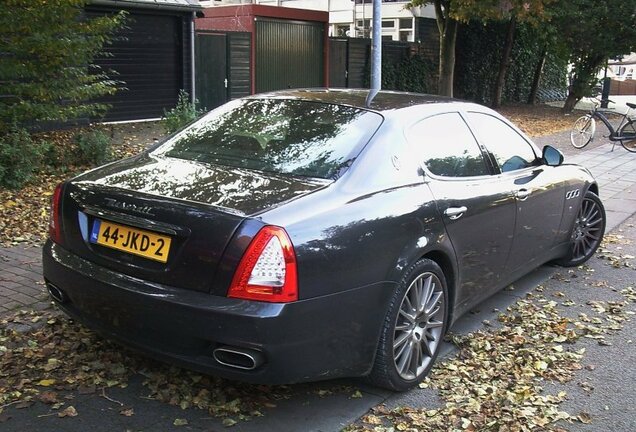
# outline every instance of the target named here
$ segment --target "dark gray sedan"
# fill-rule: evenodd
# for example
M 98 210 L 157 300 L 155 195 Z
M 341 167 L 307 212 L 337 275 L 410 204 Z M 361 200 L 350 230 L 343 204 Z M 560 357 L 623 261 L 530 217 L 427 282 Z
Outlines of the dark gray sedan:
M 568 267 L 582 264 L 596 251 L 605 230 L 605 214 L 596 182 L 585 168 L 564 164 L 562 155 L 549 145 L 540 152 L 524 134 L 494 111 L 475 104 L 417 94 L 380 92 L 369 108 L 365 107 L 366 90 L 291 90 L 241 99 L 225 104 L 141 155 L 104 166 L 59 185 L 54 194 L 49 240 L 44 247 L 44 275 L 49 292 L 62 310 L 103 334 L 162 359 L 223 377 L 262 383 L 288 383 L 348 376 L 366 376 L 375 384 L 399 391 L 415 384 L 431 369 L 446 330 L 467 309 L 536 267 L 551 260 Z

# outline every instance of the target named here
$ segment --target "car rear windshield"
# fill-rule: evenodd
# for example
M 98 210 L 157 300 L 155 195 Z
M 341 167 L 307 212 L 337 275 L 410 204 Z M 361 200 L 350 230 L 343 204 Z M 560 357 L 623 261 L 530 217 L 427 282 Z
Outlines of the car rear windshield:
M 354 107 L 291 99 L 246 99 L 231 102 L 213 111 L 176 135 L 156 150 L 153 154 L 241 168 L 265 171 L 288 175 L 323 178 L 335 178 L 347 168 L 382 123 L 382 115 Z

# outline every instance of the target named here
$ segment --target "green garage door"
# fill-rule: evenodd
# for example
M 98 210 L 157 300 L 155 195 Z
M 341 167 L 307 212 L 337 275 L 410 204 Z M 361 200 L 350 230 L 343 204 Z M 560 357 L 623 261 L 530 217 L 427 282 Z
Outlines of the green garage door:
M 324 86 L 323 56 L 324 48 L 324 23 L 306 21 L 274 20 L 258 18 L 256 25 L 256 63 L 255 67 L 256 77 L 256 92 L 263 92 L 290 88 L 307 87 L 319 87 Z

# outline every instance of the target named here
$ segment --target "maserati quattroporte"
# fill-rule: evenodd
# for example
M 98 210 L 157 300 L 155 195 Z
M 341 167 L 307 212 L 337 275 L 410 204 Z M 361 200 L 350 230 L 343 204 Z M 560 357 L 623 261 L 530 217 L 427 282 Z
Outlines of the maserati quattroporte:
M 480 105 L 439 97 L 406 93 L 380 92 L 368 107 L 365 102 L 368 91 L 309 89 L 282 91 L 235 100 L 220 107 L 137 156 L 103 166 L 60 184 L 54 192 L 49 239 L 44 247 L 44 276 L 51 296 L 63 311 L 105 335 L 157 357 L 211 374 L 259 383 L 290 383 L 347 376 L 365 376 L 378 385 L 400 391 L 418 382 L 431 368 L 446 330 L 467 309 L 547 261 L 571 267 L 585 262 L 596 251 L 605 230 L 605 213 L 595 180 L 585 168 L 564 163 L 562 153 L 548 145 L 540 151 L 519 129 L 495 112 Z

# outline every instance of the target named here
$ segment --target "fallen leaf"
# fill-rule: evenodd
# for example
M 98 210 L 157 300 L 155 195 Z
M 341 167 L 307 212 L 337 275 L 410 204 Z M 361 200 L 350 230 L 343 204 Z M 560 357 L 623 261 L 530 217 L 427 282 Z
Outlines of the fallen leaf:
M 68 407 L 58 413 L 58 417 L 62 418 L 65 417 L 75 417 L 79 414 L 73 406 L 68 406 Z
M 231 418 L 227 418 L 223 419 L 222 423 L 225 427 L 229 427 L 234 426 L 237 422 Z
M 581 422 L 585 424 L 589 424 L 592 423 L 592 419 L 590 414 L 582 411 L 577 415 L 577 419 Z
M 134 411 L 133 408 L 127 408 L 125 409 L 121 409 L 119 413 L 124 416 L 129 417 L 133 416 L 134 415 Z
M 49 404 L 53 404 L 58 402 L 58 396 L 56 392 L 50 391 L 46 391 L 41 393 L 40 392 L 39 399 L 42 403 Z
M 358 390 L 356 390 L 351 396 L 351 398 L 362 398 L 363 396 L 363 394 Z
M 37 385 L 45 387 L 51 386 L 55 384 L 57 380 L 53 379 L 43 379 L 38 382 Z

